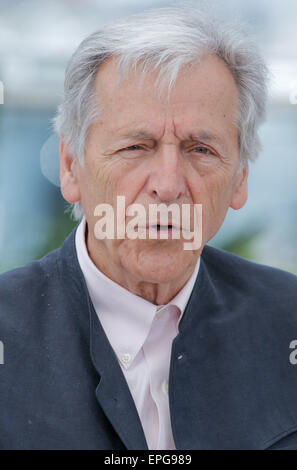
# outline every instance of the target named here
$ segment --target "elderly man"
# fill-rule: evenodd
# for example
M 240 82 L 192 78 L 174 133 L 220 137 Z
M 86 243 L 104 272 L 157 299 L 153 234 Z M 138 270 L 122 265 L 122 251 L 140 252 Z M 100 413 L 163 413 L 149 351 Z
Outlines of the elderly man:
M 240 209 L 247 200 L 248 163 L 256 158 L 259 148 L 257 129 L 264 117 L 266 90 L 266 67 L 255 46 L 234 28 L 226 28 L 200 12 L 183 9 L 160 9 L 119 21 L 96 32 L 84 40 L 72 57 L 66 71 L 65 96 L 55 122 L 60 136 L 60 175 L 62 195 L 73 207 L 73 215 L 81 222 L 60 248 L 41 259 L 0 276 L 0 338 L 4 347 L 4 362 L 0 367 L 0 448 L 7 449 L 241 449 L 297 448 L 297 369 L 291 357 L 297 336 L 297 278 L 289 273 L 250 262 L 206 245 L 219 229 L 229 208 Z M 145 219 L 140 237 L 109 235 L 97 223 L 104 207 L 116 208 L 119 195 L 124 198 L 125 207 L 142 207 L 147 215 L 151 204 L 195 209 L 181 223 L 172 214 L 164 226 L 160 217 Z M 189 250 L 184 248 L 188 232 L 199 236 Z M 124 226 L 128 226 L 134 212 L 125 211 Z M 116 213 L 116 226 L 121 225 Z

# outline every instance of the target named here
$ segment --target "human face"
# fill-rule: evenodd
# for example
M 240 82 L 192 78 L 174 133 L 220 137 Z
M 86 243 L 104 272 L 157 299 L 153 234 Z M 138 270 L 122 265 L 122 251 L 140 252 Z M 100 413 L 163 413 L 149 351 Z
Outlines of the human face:
M 174 296 L 189 278 L 205 243 L 213 237 L 221 226 L 229 206 L 238 209 L 246 202 L 248 166 L 238 174 L 239 161 L 238 134 L 234 121 L 237 104 L 237 89 L 232 76 L 225 64 L 215 56 L 207 56 L 198 64 L 189 64 L 182 69 L 168 99 L 167 90 L 159 97 L 155 86 L 156 72 L 147 75 L 140 87 L 140 70 L 130 71 L 119 85 L 116 58 L 110 59 L 101 67 L 96 79 L 96 89 L 100 102 L 100 119 L 90 127 L 85 157 L 85 165 L 81 166 L 77 160 L 71 161 L 66 147 L 61 143 L 61 184 L 64 197 L 70 202 L 81 200 L 85 213 L 88 226 L 87 246 L 92 260 L 109 277 L 131 291 L 156 303 L 164 303 Z M 94 216 L 94 208 L 101 203 L 109 203 L 115 208 L 118 195 L 125 196 L 126 207 L 137 202 L 148 209 L 149 204 L 191 204 L 202 204 L 202 244 L 199 250 L 188 251 L 184 249 L 184 239 L 112 239 L 97 240 L 94 234 L 94 227 L 99 218 Z

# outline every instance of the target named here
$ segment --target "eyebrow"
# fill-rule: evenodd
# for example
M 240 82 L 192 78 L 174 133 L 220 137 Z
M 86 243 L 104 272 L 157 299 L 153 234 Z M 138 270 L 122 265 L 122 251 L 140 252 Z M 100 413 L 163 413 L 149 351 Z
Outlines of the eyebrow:
M 196 132 L 191 132 L 185 140 L 190 140 L 196 142 L 200 142 L 205 141 L 212 142 L 221 146 L 224 147 L 226 143 L 224 139 L 218 135 L 212 132 L 204 130 L 201 130 Z M 137 138 L 151 140 L 156 140 L 156 137 L 151 133 L 144 130 L 132 131 L 124 134 L 120 137 L 127 138 Z
M 138 131 L 132 131 L 128 133 L 121 135 L 121 137 L 128 138 L 133 138 L 150 139 L 154 139 L 155 141 L 155 137 L 151 134 L 145 131 L 141 131 L 142 130 Z
M 225 140 L 221 137 L 218 135 L 211 132 L 202 130 L 202 131 L 196 133 L 192 133 L 189 135 L 189 139 L 195 141 L 206 141 L 213 142 L 219 145 L 224 146 L 225 146 Z

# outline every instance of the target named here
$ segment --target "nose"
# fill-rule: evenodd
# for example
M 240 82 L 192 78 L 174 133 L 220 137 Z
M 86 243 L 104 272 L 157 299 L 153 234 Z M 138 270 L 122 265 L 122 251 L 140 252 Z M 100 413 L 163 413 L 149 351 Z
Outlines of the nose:
M 173 144 L 164 144 L 155 155 L 153 167 L 150 174 L 148 184 L 148 192 L 151 199 L 158 200 L 158 202 L 166 202 L 168 203 L 180 200 L 185 195 L 186 189 L 186 183 L 183 171 L 183 161 L 178 148 Z

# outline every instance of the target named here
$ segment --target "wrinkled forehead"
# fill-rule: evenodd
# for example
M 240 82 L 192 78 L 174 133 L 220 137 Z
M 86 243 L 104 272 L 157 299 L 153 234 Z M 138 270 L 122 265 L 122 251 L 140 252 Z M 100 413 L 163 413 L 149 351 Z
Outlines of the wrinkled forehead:
M 235 123 L 237 106 L 237 88 L 233 78 L 225 63 L 216 56 L 206 56 L 198 63 L 190 63 L 181 68 L 171 89 L 169 95 L 165 88 L 161 94 L 157 84 L 159 70 L 153 70 L 143 75 L 142 67 L 130 67 L 123 76 L 119 76 L 117 59 L 110 59 L 100 68 L 96 78 L 96 88 L 100 105 L 102 123 L 115 134 L 119 131 L 145 129 L 149 132 L 154 129 L 156 134 L 162 133 L 165 127 L 173 127 L 181 137 L 185 134 L 189 134 L 194 129 L 223 134 L 227 138 L 234 137 L 237 132 Z
M 221 101 L 225 98 L 230 105 L 237 103 L 237 87 L 233 77 L 228 67 L 221 59 L 214 55 L 207 55 L 194 62 L 190 62 L 180 66 L 174 63 L 161 68 L 155 65 L 150 67 L 145 63 L 132 64 L 126 63 L 121 67 L 120 59 L 116 57 L 110 58 L 100 66 L 95 79 L 95 88 L 100 98 L 106 98 L 110 101 L 113 97 L 125 101 L 132 97 L 147 101 L 154 99 L 161 105 L 173 104 L 179 101 L 189 102 L 203 98 L 203 101 L 214 99 Z

